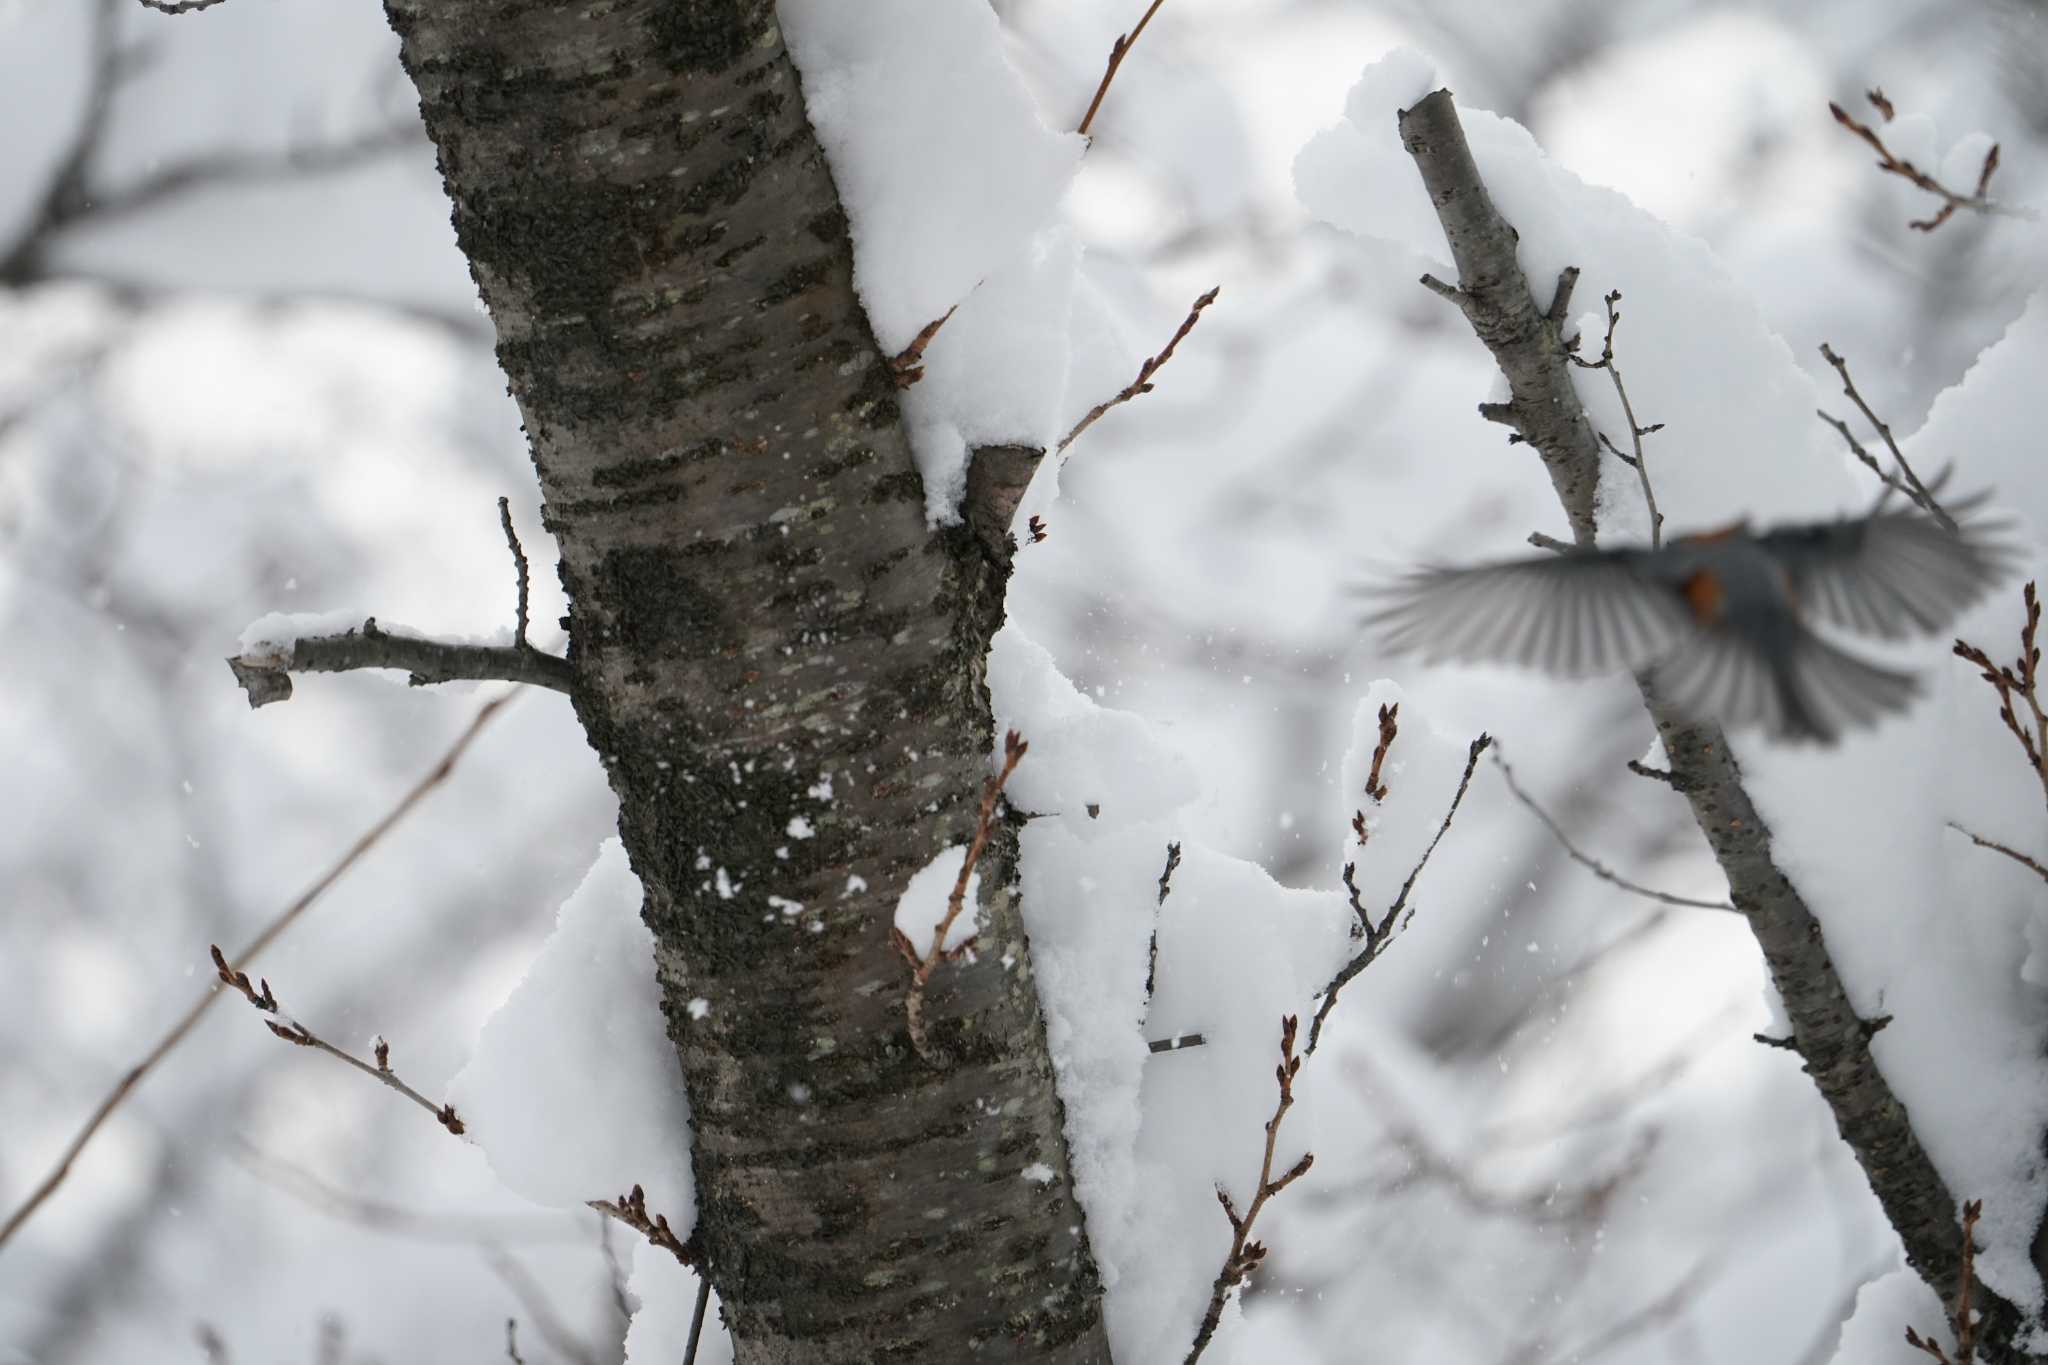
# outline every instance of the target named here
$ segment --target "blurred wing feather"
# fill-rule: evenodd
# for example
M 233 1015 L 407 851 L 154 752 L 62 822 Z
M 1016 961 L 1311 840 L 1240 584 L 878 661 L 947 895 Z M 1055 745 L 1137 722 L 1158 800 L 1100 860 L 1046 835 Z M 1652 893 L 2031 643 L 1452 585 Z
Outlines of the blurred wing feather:
M 1691 628 L 1684 606 L 1673 592 L 1639 574 L 1640 551 L 1583 552 L 1474 566 L 1426 568 L 1362 593 L 1372 604 L 1363 620 L 1389 648 L 1434 662 L 1506 662 L 1571 677 L 1640 668 L 1672 650 Z
M 1981 496 L 1952 505 L 1960 532 L 1950 532 L 1917 510 L 1902 509 L 1862 519 L 1777 528 L 1759 537 L 1759 543 L 1789 573 L 1791 590 L 1802 606 L 1822 619 L 1857 632 L 1889 639 L 1941 631 L 1999 582 L 2015 558 L 2004 524 L 1971 517 L 1985 502 Z

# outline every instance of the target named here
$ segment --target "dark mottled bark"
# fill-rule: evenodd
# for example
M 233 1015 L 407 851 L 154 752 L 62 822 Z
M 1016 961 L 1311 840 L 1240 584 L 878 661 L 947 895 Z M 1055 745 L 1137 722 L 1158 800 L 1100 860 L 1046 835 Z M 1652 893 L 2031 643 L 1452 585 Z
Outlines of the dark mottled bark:
M 1954 1291 L 1960 1264 L 1959 1202 L 1943 1182 L 1870 1052 L 1871 1024 L 1857 1015 L 1828 953 L 1821 928 L 1799 892 L 1773 861 L 1770 831 L 1755 811 L 1719 728 L 1677 716 L 1644 681 L 1642 693 L 1668 753 L 1674 786 L 1685 796 L 1729 882 L 1731 899 L 1751 926 L 1792 1025 L 1792 1041 L 1903 1244 L 1910 1264 L 1945 1298 Z M 1453 297 L 1511 382 L 1512 402 L 1486 415 L 1514 426 L 1537 450 L 1549 469 L 1578 541 L 1590 545 L 1601 450 L 1571 381 L 1560 337 L 1563 307 L 1538 308 L 1517 258 L 1517 233 L 1495 211 L 1467 147 L 1450 92 L 1441 89 L 1399 115 L 1399 131 L 1440 216 L 1461 276 Z M 1985 1318 L 1979 1349 L 1988 1361 L 2032 1361 L 2015 1343 L 2024 1325 L 2018 1308 L 1978 1287 L 1977 1303 Z
M 968 839 L 992 741 L 983 665 L 1008 570 L 999 537 L 929 529 L 888 373 L 853 293 L 846 224 L 767 0 L 608 0 L 567 7 L 512 0 L 386 0 L 454 205 L 454 227 L 497 328 L 499 354 L 523 414 L 570 595 L 575 705 L 619 795 L 622 834 L 644 885 L 668 1016 L 693 1101 L 701 1242 L 743 1362 L 1106 1361 L 1096 1277 L 1067 1176 L 1061 1125 L 1025 945 L 1007 875 L 984 876 L 979 957 L 939 969 L 926 1013 L 943 1068 L 912 1053 L 903 1016 L 908 973 L 888 941 L 893 907 L 908 877 L 944 847 Z

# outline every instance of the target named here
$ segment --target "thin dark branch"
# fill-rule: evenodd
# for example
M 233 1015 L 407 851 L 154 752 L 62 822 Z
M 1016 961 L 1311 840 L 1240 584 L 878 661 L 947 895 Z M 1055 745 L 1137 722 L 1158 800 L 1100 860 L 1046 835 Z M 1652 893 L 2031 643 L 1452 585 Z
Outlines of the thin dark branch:
M 180 15 L 202 11 L 224 2 L 224 0 L 136 0 L 143 8 L 170 15 Z
M 1321 1002 L 1312 1021 L 1305 1055 L 1312 1055 L 1319 1043 L 1320 1032 L 1344 987 L 1382 954 L 1397 933 L 1399 916 L 1407 908 L 1410 894 L 1441 840 L 1447 833 L 1470 786 L 1479 759 L 1492 743 L 1492 736 L 1483 733 L 1469 744 L 1467 758 L 1457 789 L 1432 840 L 1409 873 L 1392 905 L 1377 922 L 1363 905 L 1355 881 L 1355 864 L 1347 864 L 1343 876 L 1366 941 L 1364 945 L 1323 989 Z
M 502 527 L 514 560 L 517 586 L 515 649 L 528 650 L 529 602 L 530 575 L 528 562 L 514 527 L 509 509 L 509 498 L 501 496 L 498 501 Z
M 2044 881 L 2048 881 L 2048 868 L 2032 857 L 2006 845 L 1980 835 L 1951 820 L 1947 826 L 1966 836 L 1977 846 L 2000 854 L 2032 871 Z
M 246 963 L 255 959 L 416 807 L 435 788 L 445 782 L 480 731 L 512 698 L 506 695 L 487 702 L 436 764 L 380 819 L 357 839 L 341 858 L 242 949 L 235 960 Z M 62 1184 L 79 1155 L 110 1116 L 156 1065 L 188 1035 L 205 1011 L 219 995 L 222 986 L 216 982 L 200 997 L 138 1064 L 127 1072 L 91 1115 L 60 1156 L 57 1165 L 0 1227 L 1 1247 Z
M 1947 530 L 1954 534 L 1959 529 L 1953 517 L 1937 503 L 1932 493 L 1907 462 L 1888 425 L 1878 417 L 1854 384 L 1845 361 L 1825 341 L 1820 348 L 1822 356 L 1835 370 L 1843 383 L 1844 391 L 1881 437 L 1907 486 L 1904 490 L 1911 499 Z M 1884 477 L 1875 460 L 1851 437 L 1845 424 L 1821 411 L 1820 416 L 1838 429 L 1863 461 Z M 1886 479 L 1887 484 L 1897 487 L 1896 479 Z
M 1294 1100 L 1292 1087 L 1303 1060 L 1294 1053 L 1299 1017 L 1288 1014 L 1282 1020 L 1281 1060 L 1275 1072 L 1280 1094 L 1274 1112 L 1265 1125 L 1265 1141 L 1259 1177 L 1252 1201 L 1241 1215 L 1227 1193 L 1219 1184 L 1215 1193 L 1233 1229 L 1232 1244 L 1212 1287 L 1209 1305 L 1183 1365 L 1195 1365 L 1214 1336 L 1232 1289 L 1244 1283 L 1262 1264 L 1268 1248 L 1251 1238 L 1254 1222 L 1268 1201 L 1312 1168 L 1313 1153 L 1305 1153 L 1289 1170 L 1276 1176 L 1274 1170 L 1278 1131 Z
M 1732 911 L 1736 908 L 1728 901 L 1709 901 L 1683 897 L 1649 888 L 1622 876 L 1578 848 L 1559 824 L 1517 781 L 1510 766 L 1496 746 L 1493 759 L 1511 793 L 1541 822 L 1571 859 L 1611 884 L 1637 895 L 1672 906 L 1716 910 Z
M 711 1285 L 707 1275 L 700 1270 L 698 1274 L 698 1285 L 682 1365 L 695 1365 L 708 1305 Z
M 254 709 L 292 696 L 292 672 L 340 672 L 379 668 L 405 670 L 414 687 L 461 680 L 494 680 L 527 684 L 567 694 L 573 690 L 574 672 L 566 659 L 526 646 L 493 646 L 452 643 L 386 632 L 370 617 L 358 628 L 331 635 L 299 638 L 288 647 L 230 657 L 227 661 Z
M 930 944 L 922 955 L 901 930 L 892 926 L 892 943 L 911 966 L 911 983 L 906 999 L 906 1017 L 910 1038 L 919 1056 L 929 1061 L 938 1060 L 930 1048 L 923 1017 L 925 986 L 940 963 L 961 956 L 971 945 L 972 939 L 949 951 L 945 946 L 946 937 L 964 910 L 966 894 L 979 859 L 993 830 L 996 810 L 1003 788 L 1030 746 L 1012 729 L 1005 736 L 1005 761 L 998 774 L 987 782 L 979 809 L 976 828 L 947 903 L 945 913 L 933 930 Z
M 266 979 L 258 987 L 245 972 L 233 966 L 218 945 L 210 945 L 210 953 L 220 983 L 239 992 L 256 1009 L 269 1017 L 264 1022 L 271 1033 L 283 1041 L 324 1052 L 386 1086 L 434 1116 L 452 1134 L 461 1135 L 466 1127 L 450 1104 L 438 1105 L 405 1082 L 389 1066 L 389 1047 L 380 1037 L 376 1044 L 374 1065 L 314 1035 L 306 1026 L 284 1014 Z
M 1110 410 L 1136 397 L 1153 391 L 1152 378 L 1172 357 L 1178 345 L 1194 328 L 1204 310 L 1215 301 L 1221 291 L 1219 286 L 1210 289 L 1195 301 L 1190 311 L 1164 349 L 1144 362 L 1135 381 L 1110 399 L 1093 407 L 1058 444 L 1055 451 L 1062 453 L 1084 432 Z
M 1110 86 L 1129 52 L 1164 1 L 1152 0 L 1139 22 L 1131 32 L 1118 37 L 1112 47 L 1105 71 L 1086 111 L 1076 130 L 1082 136 L 1086 136 Z
M 903 350 L 888 360 L 891 381 L 898 389 L 911 387 L 922 378 L 924 373 L 922 358 L 926 349 L 946 322 L 955 314 L 958 306 L 957 302 L 943 314 L 926 324 Z

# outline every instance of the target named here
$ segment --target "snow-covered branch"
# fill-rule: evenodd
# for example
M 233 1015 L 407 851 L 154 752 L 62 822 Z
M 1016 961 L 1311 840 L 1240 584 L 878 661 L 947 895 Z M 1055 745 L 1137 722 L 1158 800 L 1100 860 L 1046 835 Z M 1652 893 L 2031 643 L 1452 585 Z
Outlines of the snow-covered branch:
M 291 697 L 293 672 L 343 672 L 364 669 L 396 669 L 406 671 L 415 686 L 466 680 L 495 680 L 536 685 L 568 694 L 574 675 L 567 660 L 522 643 L 495 645 L 435 640 L 383 628 L 370 616 L 357 627 L 300 636 L 289 629 L 294 618 L 272 617 L 256 623 L 245 633 L 242 651 L 226 660 L 255 708 Z

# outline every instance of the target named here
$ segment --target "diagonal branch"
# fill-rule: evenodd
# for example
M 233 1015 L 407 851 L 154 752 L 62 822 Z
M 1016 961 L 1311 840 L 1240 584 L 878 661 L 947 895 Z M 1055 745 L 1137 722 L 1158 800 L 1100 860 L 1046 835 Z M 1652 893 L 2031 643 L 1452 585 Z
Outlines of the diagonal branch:
M 1646 677 L 1638 682 L 1670 760 L 1673 783 L 1684 794 L 1729 882 L 1731 900 L 1751 926 L 1793 1026 L 1791 1039 L 1904 1246 L 1909 1264 L 1933 1286 L 1954 1284 L 1960 1263 L 1955 1238 L 1957 1204 L 1870 1053 L 1871 1030 L 1855 1010 L 1828 952 L 1821 928 L 1800 893 L 1774 861 L 1769 826 L 1760 818 L 1718 726 L 1694 723 L 1669 707 Z M 1597 528 L 1592 505 L 1599 478 L 1599 445 L 1573 388 L 1561 338 L 1535 302 L 1517 257 L 1518 235 L 1494 208 L 1470 153 L 1449 90 L 1438 90 L 1397 116 L 1404 147 L 1414 159 L 1448 239 L 1462 281 L 1456 289 L 1431 281 L 1438 293 L 1450 293 L 1509 381 L 1517 430 L 1542 456 L 1581 545 L 1592 545 Z M 2024 1318 L 2014 1305 L 1985 1291 L 1985 1339 L 1999 1343 L 1994 1359 L 2020 1358 L 2014 1345 Z
M 324 875 L 288 906 L 236 956 L 244 964 L 255 958 L 309 908 L 435 788 L 444 783 L 483 727 L 513 698 L 504 695 L 486 703 L 441 759 L 374 825 L 363 834 Z M 120 1079 L 65 1148 L 53 1170 L 0 1225 L 0 1248 L 63 1183 L 75 1162 L 99 1129 L 158 1063 L 183 1041 L 221 991 L 218 983 L 204 993 L 141 1060 Z

